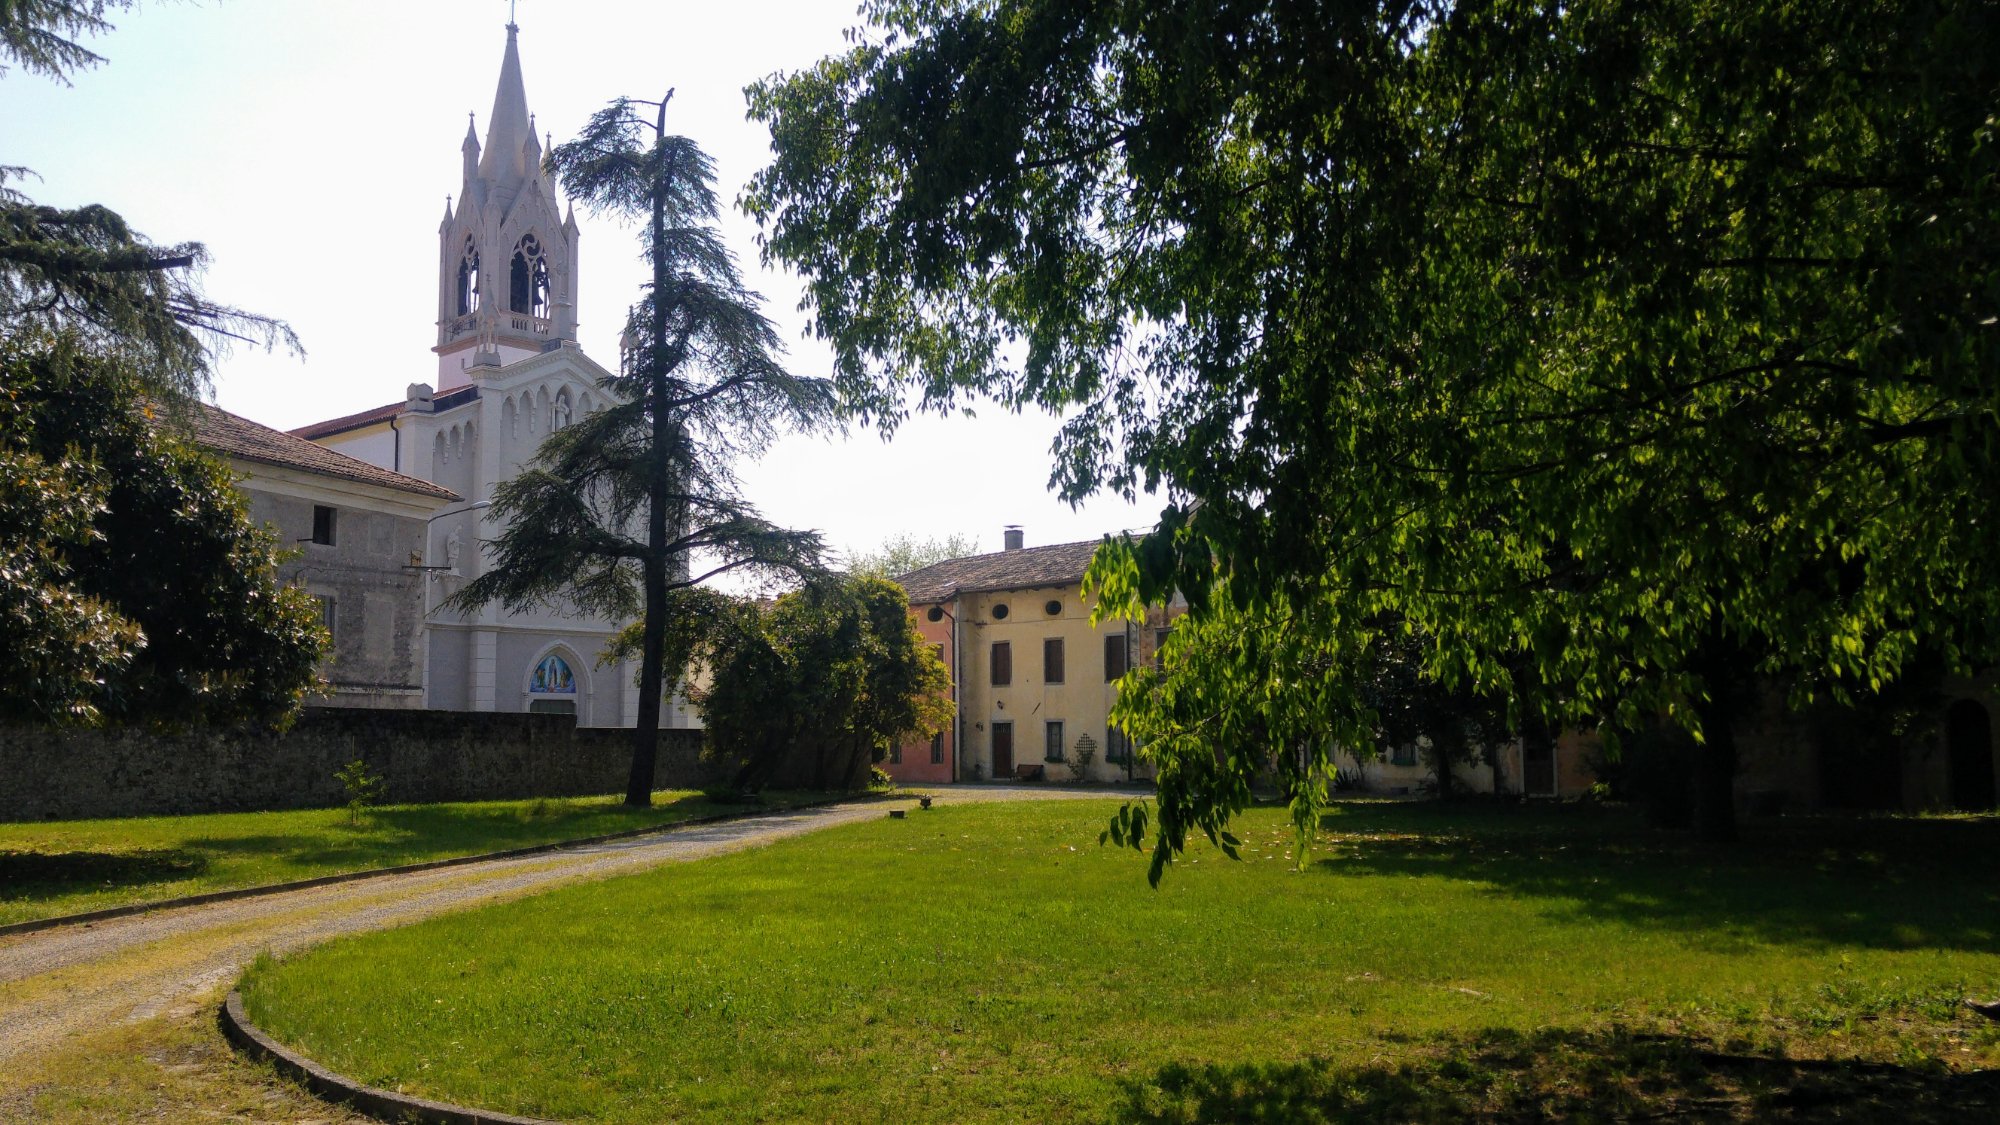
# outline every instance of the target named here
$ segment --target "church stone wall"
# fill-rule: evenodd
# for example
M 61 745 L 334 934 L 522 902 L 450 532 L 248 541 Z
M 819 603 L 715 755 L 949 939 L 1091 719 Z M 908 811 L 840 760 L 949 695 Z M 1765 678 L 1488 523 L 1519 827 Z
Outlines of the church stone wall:
M 162 735 L 128 730 L 47 731 L 0 726 L 0 821 L 28 821 L 336 806 L 345 800 L 334 771 L 359 757 L 387 778 L 387 801 L 399 803 L 622 794 L 629 768 L 630 732 L 576 728 L 566 716 L 311 708 L 283 735 L 251 730 Z M 700 760 L 703 743 L 700 731 L 661 731 L 655 788 L 700 788 L 715 781 L 713 768 Z

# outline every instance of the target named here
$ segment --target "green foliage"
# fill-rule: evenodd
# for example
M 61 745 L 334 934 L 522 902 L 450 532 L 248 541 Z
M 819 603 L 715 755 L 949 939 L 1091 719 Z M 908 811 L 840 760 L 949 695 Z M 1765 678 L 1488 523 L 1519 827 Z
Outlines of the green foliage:
M 875 550 L 849 550 L 847 571 L 855 575 L 893 579 L 939 562 L 978 554 L 979 548 L 976 537 L 953 534 L 941 538 L 933 537 L 920 538 L 908 533 L 899 533 L 889 537 Z
M 335 778 L 342 786 L 345 796 L 345 807 L 350 825 L 358 824 L 362 814 L 378 804 L 386 788 L 386 779 L 363 759 L 355 759 L 335 772 Z M 546 813 L 546 809 L 531 806 L 529 813 L 530 817 Z
M 618 372 L 603 381 L 609 404 L 547 437 L 529 468 L 495 488 L 493 514 L 506 528 L 494 543 L 493 564 L 454 596 L 452 604 L 465 613 L 497 600 L 511 608 L 561 604 L 615 618 L 639 616 L 640 704 L 628 800 L 643 805 L 649 796 L 664 676 L 670 597 L 723 573 L 786 577 L 823 570 L 823 547 L 816 532 L 785 530 L 767 521 L 742 497 L 732 462 L 761 452 L 782 428 L 807 430 L 826 424 L 833 399 L 828 381 L 793 375 L 780 364 L 781 342 L 718 233 L 712 161 L 692 140 L 665 132 L 665 102 L 651 124 L 635 116 L 631 101 L 621 98 L 594 116 L 578 138 L 552 149 L 547 161 L 571 195 L 603 211 L 644 220 L 651 281 L 628 317 L 627 338 L 635 342 Z
M 827 576 L 764 606 L 740 601 L 698 616 L 714 625 L 696 644 L 678 649 L 707 672 L 708 684 L 690 693 L 701 707 L 713 754 L 735 766 L 737 787 L 756 790 L 784 770 L 800 776 L 819 789 L 853 788 L 867 783 L 872 762 L 891 744 L 944 730 L 952 715 L 947 671 L 911 619 L 903 590 L 882 578 Z M 711 595 L 711 604 L 723 603 L 722 595 Z
M 10 673 L 0 685 L 0 713 L 36 720 L 189 723 L 286 722 L 312 684 L 326 638 L 307 595 L 276 583 L 277 540 L 254 525 L 226 467 L 176 434 L 172 420 L 139 395 L 139 380 L 122 359 L 94 354 L 76 336 L 27 331 L 0 342 L 0 558 L 8 579 L 0 599 L 0 661 Z
M 1734 723 L 1762 677 L 1801 701 L 1879 693 L 1931 647 L 1957 670 L 1992 659 L 2000 607 L 2000 300 L 1999 12 L 1979 0 L 1742 6 L 1714 0 L 1364 4 L 877 0 L 847 53 L 751 88 L 752 115 L 771 125 L 775 158 L 746 194 L 772 260 L 801 270 L 849 411 L 889 428 L 911 407 L 949 410 L 976 396 L 1069 410 L 1054 475 L 1065 497 L 1157 487 L 1168 500 L 1155 534 L 1102 553 L 1092 577 L 1110 615 L 1181 589 L 1193 607 L 1164 673 L 1129 682 L 1115 718 L 1159 765 L 1156 866 L 1248 806 L 1250 778 L 1268 766 L 1289 778 L 1302 829 L 1324 795 L 1325 746 L 1366 744 L 1375 722 L 1358 674 L 1386 619 L 1427 637 L 1423 675 L 1448 690 L 1506 696 L 1522 725 L 1663 717 L 1698 732 L 1701 806 L 1727 813 Z

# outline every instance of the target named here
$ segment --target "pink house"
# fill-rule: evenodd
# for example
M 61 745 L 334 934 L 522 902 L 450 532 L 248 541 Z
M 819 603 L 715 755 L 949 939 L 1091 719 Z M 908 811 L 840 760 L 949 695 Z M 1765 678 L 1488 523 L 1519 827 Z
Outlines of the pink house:
M 955 720 L 941 733 L 928 740 L 895 746 L 882 766 L 898 783 L 948 783 L 953 780 L 956 766 Z M 954 662 L 954 621 L 947 606 L 939 603 L 912 603 L 911 611 L 919 631 L 944 663 L 951 678 L 954 702 L 958 677 Z

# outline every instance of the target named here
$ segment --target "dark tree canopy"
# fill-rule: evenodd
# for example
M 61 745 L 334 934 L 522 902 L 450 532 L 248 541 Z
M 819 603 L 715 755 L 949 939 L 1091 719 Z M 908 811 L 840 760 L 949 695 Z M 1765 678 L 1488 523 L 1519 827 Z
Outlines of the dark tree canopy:
M 2000 9 L 1977 0 L 1779 5 L 1637 0 L 1362 3 L 1186 0 L 879 0 L 848 53 L 751 88 L 752 114 L 772 127 L 776 157 L 746 196 L 774 260 L 804 271 L 816 329 L 833 344 L 847 408 L 891 426 L 910 405 L 944 409 L 971 396 L 1078 409 L 1061 439 L 1053 481 L 1066 496 L 1157 487 L 1166 500 L 1157 532 L 1097 564 L 1108 612 L 1182 588 L 1195 608 L 1156 691 L 1128 691 L 1120 719 L 1160 761 L 1160 855 L 1241 808 L 1256 752 L 1216 761 L 1218 734 L 1280 747 L 1311 736 L 1359 743 L 1373 725 L 1355 670 L 1380 620 L 1402 620 L 1434 640 L 1427 671 L 1442 684 L 1508 692 L 1554 721 L 1655 714 L 1705 732 L 1706 792 L 1727 794 L 1741 684 L 1762 674 L 1803 699 L 1877 692 L 1928 645 L 1957 667 L 1991 658 L 2000 606 L 2000 136 Z
M 590 206 L 643 222 L 651 280 L 630 315 L 623 367 L 603 383 L 611 402 L 547 438 L 530 468 L 495 489 L 494 516 L 508 525 L 496 541 L 493 564 L 455 597 L 461 609 L 496 601 L 515 607 L 560 601 L 609 616 L 642 618 L 640 708 L 627 802 L 649 804 L 661 695 L 665 688 L 667 631 L 675 594 L 725 572 L 786 576 L 822 569 L 823 548 L 817 533 L 784 529 L 763 518 L 744 498 L 732 466 L 739 458 L 758 455 L 783 428 L 810 429 L 827 423 L 833 402 L 829 381 L 792 375 L 780 362 L 781 343 L 715 227 L 718 215 L 712 162 L 692 140 L 665 133 L 665 102 L 652 122 L 636 116 L 633 102 L 622 98 L 594 116 L 579 137 L 550 151 L 549 163 L 570 193 Z
M 278 544 L 272 532 L 253 526 L 229 468 L 183 439 L 167 415 L 141 396 L 137 376 L 74 337 L 28 332 L 0 344 L 0 574 L 0 715 L 38 721 L 112 720 L 137 723 L 284 723 L 313 685 L 326 638 L 305 592 L 276 583 Z
M 824 576 L 764 605 L 707 591 L 693 592 L 671 630 L 688 638 L 671 649 L 685 660 L 671 669 L 707 681 L 691 695 L 701 707 L 712 753 L 733 769 L 736 787 L 755 792 L 780 775 L 789 783 L 825 789 L 855 789 L 867 784 L 870 766 L 897 742 L 935 734 L 950 722 L 949 681 L 944 666 L 914 625 L 903 590 L 880 577 Z
M 106 11 L 135 7 L 137 0 L 5 0 L 0 3 L 0 60 L 8 60 L 31 73 L 40 74 L 67 85 L 69 73 L 100 64 L 104 59 L 80 44 L 79 39 L 113 30 Z M 0 62 L 0 77 L 6 73 L 6 65 Z

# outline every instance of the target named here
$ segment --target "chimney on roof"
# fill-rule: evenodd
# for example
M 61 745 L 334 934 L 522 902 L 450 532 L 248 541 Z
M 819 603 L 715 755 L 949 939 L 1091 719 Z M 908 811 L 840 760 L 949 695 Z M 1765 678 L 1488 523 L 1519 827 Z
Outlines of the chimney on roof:
M 406 388 L 406 412 L 434 412 L 434 390 L 428 383 L 411 383 Z
M 1022 550 L 1024 546 L 1024 533 L 1021 525 L 1007 525 L 1003 532 L 1004 551 L 1015 551 Z

